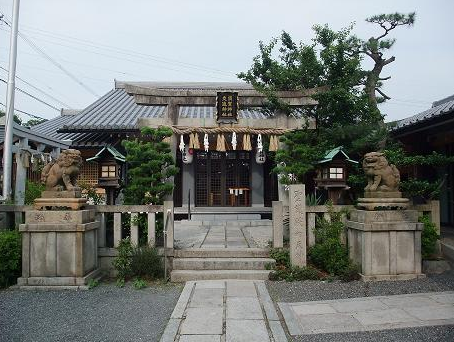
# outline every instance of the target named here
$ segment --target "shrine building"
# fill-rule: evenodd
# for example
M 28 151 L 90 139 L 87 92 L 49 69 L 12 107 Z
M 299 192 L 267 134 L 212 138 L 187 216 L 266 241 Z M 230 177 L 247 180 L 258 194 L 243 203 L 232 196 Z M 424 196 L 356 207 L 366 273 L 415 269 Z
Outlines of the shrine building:
M 120 185 L 126 174 L 125 153 L 120 141 L 139 135 L 141 127 L 169 127 L 174 133 L 169 141 L 180 173 L 174 177 L 174 206 L 183 208 L 189 205 L 196 208 L 225 207 L 270 207 L 272 201 L 279 198 L 277 176 L 270 171 L 274 168 L 273 156 L 280 147 L 279 137 L 290 130 L 315 128 L 315 121 L 305 119 L 301 113 L 317 103 L 312 97 L 319 89 L 312 89 L 301 91 L 284 91 L 276 93 L 280 99 L 290 105 L 293 110 L 291 115 L 267 110 L 265 96 L 246 83 L 196 83 L 120 82 L 116 81 L 113 89 L 83 110 L 58 117 L 33 127 L 32 130 L 50 135 L 62 140 L 71 140 L 71 147 L 80 149 L 86 162 L 81 171 L 80 181 L 94 186 L 107 195 L 107 203 L 121 203 Z

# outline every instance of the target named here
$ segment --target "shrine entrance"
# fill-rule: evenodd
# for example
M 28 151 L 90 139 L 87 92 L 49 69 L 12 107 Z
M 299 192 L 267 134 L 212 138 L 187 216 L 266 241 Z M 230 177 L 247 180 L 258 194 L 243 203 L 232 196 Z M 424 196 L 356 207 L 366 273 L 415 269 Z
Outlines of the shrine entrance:
M 231 151 L 223 152 L 211 151 L 207 152 L 203 151 L 196 151 L 194 157 L 195 179 L 195 206 L 251 206 L 251 152 L 245 151 Z

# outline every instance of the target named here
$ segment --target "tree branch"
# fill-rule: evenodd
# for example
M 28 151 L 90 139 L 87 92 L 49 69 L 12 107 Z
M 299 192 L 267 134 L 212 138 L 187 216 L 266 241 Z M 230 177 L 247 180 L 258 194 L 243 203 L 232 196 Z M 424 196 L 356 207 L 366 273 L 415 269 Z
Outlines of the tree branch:
M 379 88 L 375 88 L 375 90 L 383 96 L 383 98 L 387 99 L 385 100 L 390 100 L 391 98 L 382 92 Z
M 380 81 L 387 80 L 391 79 L 391 76 L 386 77 L 377 79 Z
M 395 57 L 393 56 L 383 62 L 383 66 L 384 66 L 391 63 L 395 61 Z

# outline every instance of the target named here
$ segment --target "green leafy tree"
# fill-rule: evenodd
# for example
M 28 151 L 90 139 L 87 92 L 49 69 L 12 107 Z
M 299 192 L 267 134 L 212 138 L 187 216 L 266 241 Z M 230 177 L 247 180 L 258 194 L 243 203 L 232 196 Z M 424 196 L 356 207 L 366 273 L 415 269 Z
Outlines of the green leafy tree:
M 42 123 L 47 121 L 47 119 L 41 118 L 35 118 L 28 120 L 24 125 L 24 126 L 29 127 L 31 127 Z
M 384 79 L 380 75 L 384 67 L 394 61 L 395 57 L 386 58 L 383 54 L 392 47 L 396 40 L 389 38 L 390 32 L 400 26 L 410 26 L 414 23 L 415 13 L 403 14 L 379 14 L 365 20 L 371 23 L 377 24 L 385 31 L 381 34 L 363 41 L 352 33 L 353 24 L 336 32 L 327 25 L 317 25 L 313 27 L 314 37 L 308 45 L 302 42 L 297 43 L 284 31 L 279 38 L 273 38 L 269 44 L 259 43 L 260 52 L 253 60 L 252 66 L 248 71 L 239 73 L 238 77 L 253 85 L 255 89 L 267 95 L 269 113 L 284 112 L 288 115 L 296 115 L 288 105 L 279 100 L 277 92 L 281 90 L 302 90 L 310 88 L 319 87 L 313 96 L 319 104 L 311 109 L 298 109 L 305 117 L 316 120 L 317 130 L 313 132 L 302 127 L 302 131 L 293 131 L 283 136 L 281 140 L 287 147 L 275 154 L 278 166 L 274 170 L 284 175 L 281 179 L 285 184 L 291 182 L 290 175 L 298 181 L 304 181 L 305 175 L 314 168 L 314 162 L 321 159 L 326 151 L 337 146 L 343 146 L 345 151 L 354 159 L 360 160 L 365 153 L 375 150 L 390 149 L 396 148 L 397 144 L 390 138 L 389 129 L 384 123 L 384 118 L 378 109 L 377 103 L 384 101 L 387 97 L 376 98 L 376 91 L 382 93 L 380 88 Z M 353 168 L 350 173 L 354 184 L 352 188 L 359 191 L 363 186 L 364 179 L 361 168 Z M 370 57 L 374 62 L 373 70 L 365 70 L 362 65 L 364 57 Z
M 130 204 L 161 204 L 165 196 L 172 193 L 173 187 L 173 183 L 170 178 L 178 173 L 178 169 L 172 156 L 169 143 L 164 141 L 165 138 L 172 136 L 172 132 L 169 128 L 163 127 L 155 129 L 147 127 L 141 129 L 141 137 L 131 141 L 124 140 L 123 145 L 126 150 L 126 160 L 128 163 L 128 182 L 125 188 L 125 203 Z
M 22 124 L 22 121 L 20 117 L 16 114 L 15 113 L 13 118 L 14 122 L 15 122 L 20 125 Z M 5 112 L 1 110 L 0 111 L 0 118 L 5 116 Z

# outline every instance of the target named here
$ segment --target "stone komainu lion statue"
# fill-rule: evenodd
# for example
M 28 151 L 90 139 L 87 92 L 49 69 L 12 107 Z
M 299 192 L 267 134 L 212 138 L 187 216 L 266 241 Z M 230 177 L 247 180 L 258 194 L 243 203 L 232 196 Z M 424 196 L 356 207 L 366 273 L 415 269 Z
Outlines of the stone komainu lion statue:
M 363 168 L 367 178 L 368 183 L 364 190 L 367 191 L 385 191 L 383 192 L 399 191 L 398 188 L 400 180 L 400 175 L 398 170 L 395 165 L 389 165 L 389 164 L 383 153 L 377 152 L 369 152 L 364 157 L 363 164 Z
M 80 151 L 73 149 L 69 149 L 61 152 L 57 160 L 46 165 L 42 171 L 41 178 L 42 183 L 44 184 L 47 191 L 52 191 L 77 190 L 77 179 L 82 163 L 82 159 Z

